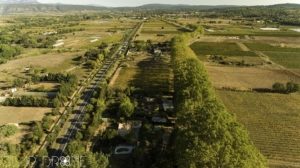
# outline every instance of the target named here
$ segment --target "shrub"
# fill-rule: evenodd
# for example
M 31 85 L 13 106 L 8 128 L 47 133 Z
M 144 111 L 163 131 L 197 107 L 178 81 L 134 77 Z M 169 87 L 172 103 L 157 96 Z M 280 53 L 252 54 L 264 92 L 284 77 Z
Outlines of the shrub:
M 284 84 L 277 82 L 275 83 L 274 83 L 272 87 L 273 91 L 277 92 L 282 93 L 286 91 L 286 89 L 284 85 Z
M 1 126 L 0 129 L 0 137 L 8 137 L 13 135 L 17 133 L 18 129 L 17 126 L 13 125 L 3 125 L 5 126 Z

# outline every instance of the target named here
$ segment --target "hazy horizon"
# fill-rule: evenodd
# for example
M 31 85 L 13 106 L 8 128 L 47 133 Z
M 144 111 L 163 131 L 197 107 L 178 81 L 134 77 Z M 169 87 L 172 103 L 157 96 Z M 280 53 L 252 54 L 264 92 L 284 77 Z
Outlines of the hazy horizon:
M 100 0 L 102 1 L 96 0 L 38 0 L 39 2 L 44 3 L 59 3 L 68 4 L 89 5 L 95 5 L 112 7 L 131 6 L 138 6 L 146 4 L 177 4 L 198 5 L 250 5 L 248 6 L 255 5 L 269 5 L 285 3 L 300 3 L 299 0 L 262 0 L 258 2 L 250 1 L 239 0 L 235 1 L 231 0 L 221 0 L 223 1 L 215 0 L 208 1 L 200 0 L 164 0 L 163 2 L 158 0 L 117 0 L 119 1 L 113 0 Z

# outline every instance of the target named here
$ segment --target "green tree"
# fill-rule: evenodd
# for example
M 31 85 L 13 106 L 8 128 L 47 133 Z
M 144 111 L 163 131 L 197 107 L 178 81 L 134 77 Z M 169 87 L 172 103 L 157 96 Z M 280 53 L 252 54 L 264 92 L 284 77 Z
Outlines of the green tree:
M 101 153 L 94 153 L 88 152 L 85 156 L 84 163 L 82 164 L 89 168 L 107 168 L 109 166 L 109 162 L 108 157 Z
M 300 91 L 299 90 L 299 85 L 295 83 L 291 82 L 288 82 L 286 85 L 286 92 L 288 93 L 292 93 Z
M 134 105 L 131 101 L 129 97 L 125 96 L 127 97 L 124 97 L 121 101 L 120 106 L 119 104 L 119 109 L 121 116 L 129 117 L 134 113 L 134 109 L 135 109 Z

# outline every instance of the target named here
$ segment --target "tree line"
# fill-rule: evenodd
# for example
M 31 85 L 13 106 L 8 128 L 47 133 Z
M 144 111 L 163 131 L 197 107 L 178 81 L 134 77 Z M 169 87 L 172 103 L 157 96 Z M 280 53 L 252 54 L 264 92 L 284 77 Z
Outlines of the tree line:
M 49 99 L 44 97 L 25 96 L 20 96 L 22 97 L 13 97 L 5 99 L 5 100 L 2 104 L 2 105 L 7 106 L 27 107 L 50 107 L 51 105 Z
M 233 115 L 229 113 L 221 102 L 217 99 L 212 86 L 208 79 L 206 71 L 203 64 L 199 61 L 192 50 L 187 46 L 189 38 L 187 34 L 173 38 L 172 45 L 172 57 L 174 69 L 175 110 L 178 118 L 176 124 L 175 155 L 176 163 L 179 168 L 193 167 L 266 167 L 266 163 L 264 158 L 251 142 L 248 134 L 244 127 L 237 122 Z
M 48 73 L 48 74 L 41 76 L 37 74 L 38 75 L 33 74 L 32 76 L 32 80 L 30 80 L 36 83 L 41 82 L 50 82 L 48 81 L 61 83 L 66 82 L 75 82 L 73 81 L 77 80 L 75 75 L 59 73 Z

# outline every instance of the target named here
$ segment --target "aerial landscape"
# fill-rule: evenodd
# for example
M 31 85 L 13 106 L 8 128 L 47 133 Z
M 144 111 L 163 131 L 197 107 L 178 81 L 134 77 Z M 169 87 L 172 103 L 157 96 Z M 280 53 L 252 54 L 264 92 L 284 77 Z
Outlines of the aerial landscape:
M 162 2 L 154 0 L 126 0 L 118 1 L 72 0 L 0 0 L 0 168 L 59 168 L 63 167 L 82 168 L 285 168 L 300 168 L 300 2 L 296 0 L 287 1 L 283 0 L 273 1 L 268 0 L 243 2 L 228 0 L 207 2 L 200 0 L 166 0 Z

